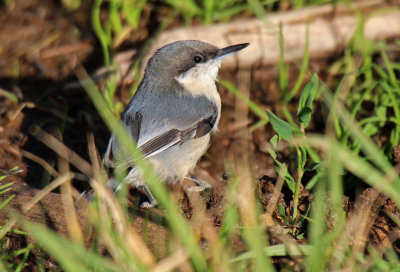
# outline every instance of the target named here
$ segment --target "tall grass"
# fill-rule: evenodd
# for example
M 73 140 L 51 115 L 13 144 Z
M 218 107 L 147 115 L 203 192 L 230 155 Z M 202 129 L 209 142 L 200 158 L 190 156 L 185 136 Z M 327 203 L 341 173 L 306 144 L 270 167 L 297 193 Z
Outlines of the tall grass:
M 367 248 L 368 231 L 361 215 L 372 215 L 371 207 L 366 205 L 357 213 L 348 218 L 343 203 L 344 190 L 356 180 L 360 183 L 388 196 L 400 206 L 400 179 L 392 165 L 390 151 L 400 140 L 399 81 L 396 77 L 400 69 L 388 56 L 384 45 L 365 40 L 360 26 L 344 56 L 328 69 L 334 80 L 328 85 L 316 75 L 309 76 L 308 46 L 305 47 L 305 57 L 300 65 L 299 74 L 294 78 L 288 73 L 289 64 L 283 62 L 283 46 L 278 80 L 282 93 L 280 111 L 267 111 L 241 93 L 232 82 L 220 80 L 221 85 L 242 100 L 259 120 L 244 132 L 249 133 L 268 124 L 275 134 L 269 141 L 268 153 L 273 160 L 276 174 L 275 195 L 277 200 L 283 186 L 289 188 L 292 206 L 287 208 L 275 201 L 264 210 L 257 199 L 250 163 L 245 156 L 226 159 L 226 170 L 231 173 L 224 195 L 224 208 L 222 212 L 222 225 L 219 230 L 213 226 L 202 201 L 196 201 L 198 206 L 192 220 L 185 219 L 177 202 L 134 147 L 133 140 L 119 122 L 112 104 L 115 94 L 115 82 L 109 81 L 106 96 L 98 90 L 83 68 L 77 69 L 77 75 L 95 107 L 110 131 L 114 131 L 122 145 L 142 169 L 152 192 L 160 204 L 160 211 L 149 210 L 146 216 L 142 236 L 132 227 L 132 223 L 139 215 L 126 208 L 126 194 L 114 194 L 104 185 L 107 180 L 98 161 L 93 138 L 88 139 L 90 163 L 85 161 L 54 138 L 43 132 L 40 137 L 62 157 L 90 178 L 90 182 L 96 196 L 93 202 L 88 203 L 87 222 L 95 231 L 94 243 L 88 248 L 79 241 L 69 241 L 48 228 L 32 223 L 15 213 L 9 214 L 27 234 L 35 238 L 39 246 L 55 259 L 64 271 L 161 271 L 179 269 L 185 271 L 273 271 L 279 269 L 306 271 L 380 269 L 394 269 L 399 260 L 393 249 L 384 247 Z M 223 17 L 221 4 L 236 6 L 251 5 L 271 6 L 276 1 L 251 1 L 247 3 L 231 1 L 203 1 L 200 6 L 197 1 L 170 1 L 166 2 L 193 20 L 198 16 L 208 23 Z M 110 1 L 110 12 L 117 12 L 109 17 L 108 26 L 104 27 L 99 20 L 100 1 L 95 1 L 92 12 L 93 24 L 104 51 L 105 63 L 111 65 L 109 50 L 114 32 L 121 31 L 121 22 L 115 14 L 123 10 L 140 9 L 141 1 L 135 7 L 126 2 Z M 309 125 L 315 117 L 315 103 L 320 103 L 326 112 L 324 132 L 308 133 Z M 166 232 L 163 242 L 158 235 L 151 237 L 147 232 L 153 214 L 168 225 L 158 228 Z M 313 196 L 312 202 L 304 213 L 298 208 L 299 200 L 303 189 L 310 189 Z M 9 268 L 20 271 L 23 266 L 6 266 L 10 260 L 3 255 L 0 271 Z M 271 264 L 278 257 L 292 258 L 294 265 Z M 236 252 L 232 245 L 234 239 L 241 239 L 245 246 L 242 252 Z M 26 261 L 31 246 L 14 253 Z M 141 14 L 138 10 L 129 23 L 133 28 Z M 162 254 L 157 254 L 153 244 L 166 246 Z M 290 112 L 288 103 L 298 103 L 297 112 Z M 271 235 L 280 239 L 280 244 L 269 245 Z M 286 146 L 288 152 L 281 154 L 281 146 Z M 377 56 L 382 59 L 381 63 L 374 61 Z M 365 104 L 372 105 L 370 110 L 365 109 Z M 287 160 L 280 159 L 289 152 Z M 306 172 L 312 177 L 305 179 Z M 290 81 L 295 81 L 290 90 Z M 63 182 L 71 182 L 69 177 Z M 302 6 L 305 0 L 296 5 Z

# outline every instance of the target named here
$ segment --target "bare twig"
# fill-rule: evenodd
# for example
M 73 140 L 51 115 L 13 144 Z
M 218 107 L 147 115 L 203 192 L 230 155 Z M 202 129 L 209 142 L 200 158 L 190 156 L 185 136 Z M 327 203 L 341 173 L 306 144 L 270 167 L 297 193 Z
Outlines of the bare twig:
M 59 155 L 65 159 L 69 161 L 78 169 L 83 173 L 89 177 L 93 176 L 92 175 L 92 168 L 90 164 L 75 152 L 71 150 L 53 136 L 39 128 L 40 127 L 35 127 L 35 132 L 31 134 L 37 137 L 39 141 L 40 141 L 49 147 L 53 150 Z
M 29 153 L 31 152 L 25 150 L 21 150 L 21 154 L 25 157 L 37 163 L 42 166 L 44 170 L 48 172 L 49 174 L 55 178 L 56 178 L 60 175 L 48 162 L 32 153 Z

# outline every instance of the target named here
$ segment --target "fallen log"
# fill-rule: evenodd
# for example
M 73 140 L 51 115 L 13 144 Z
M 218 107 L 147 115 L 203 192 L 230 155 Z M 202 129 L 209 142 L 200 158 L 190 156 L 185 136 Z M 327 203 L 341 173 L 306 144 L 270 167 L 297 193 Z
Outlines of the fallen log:
M 400 37 L 400 8 L 381 0 L 361 1 L 350 4 L 341 4 L 335 5 L 329 4 L 273 14 L 266 14 L 266 18 L 241 19 L 226 23 L 207 26 L 182 27 L 162 32 L 153 44 L 152 48 L 148 53 L 144 63 L 152 56 L 157 49 L 167 44 L 181 40 L 201 40 L 215 45 L 222 48 L 229 45 L 247 42 L 252 43 L 244 52 L 225 59 L 221 69 L 233 70 L 239 66 L 243 68 L 271 67 L 277 65 L 280 57 L 279 34 L 279 27 L 282 26 L 284 57 L 284 62 L 291 62 L 303 59 L 307 38 L 309 42 L 309 56 L 311 60 L 328 58 L 344 49 L 350 42 L 359 23 L 356 13 L 361 13 L 365 19 L 363 31 L 366 38 L 374 40 L 383 40 Z M 131 84 L 135 79 L 135 70 L 128 68 L 133 66 L 133 57 L 137 52 L 130 50 L 115 54 L 117 65 L 117 82 L 122 85 Z M 108 74 L 106 67 L 101 67 L 92 76 L 96 81 L 106 78 Z M 80 82 L 73 82 L 63 87 L 68 88 L 80 86 Z
M 357 13 L 363 14 L 364 24 L 363 33 L 367 39 L 382 40 L 400 37 L 400 11 L 398 7 L 388 5 L 385 1 L 377 0 L 373 1 L 362 1 L 351 4 L 334 5 L 330 4 L 314 7 L 268 15 L 263 19 L 242 19 L 227 23 L 208 26 L 199 26 L 184 28 L 179 28 L 163 32 L 154 44 L 149 55 L 153 54 L 156 49 L 164 45 L 180 40 L 201 40 L 221 47 L 250 41 L 251 45 L 235 57 L 227 58 L 221 68 L 234 69 L 239 66 L 244 68 L 272 66 L 277 64 L 280 58 L 279 35 L 279 26 L 282 26 L 284 61 L 289 62 L 303 59 L 307 39 L 309 39 L 309 49 L 310 59 L 327 58 L 342 50 L 349 44 L 358 25 Z M 307 37 L 307 27 L 309 32 Z

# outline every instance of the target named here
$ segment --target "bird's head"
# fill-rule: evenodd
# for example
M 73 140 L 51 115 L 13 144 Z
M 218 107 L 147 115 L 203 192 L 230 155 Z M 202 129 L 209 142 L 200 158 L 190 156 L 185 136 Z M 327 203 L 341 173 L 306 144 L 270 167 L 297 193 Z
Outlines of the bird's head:
M 227 47 L 220 49 L 217 47 L 207 43 L 195 40 L 190 40 L 186 41 L 180 41 L 169 44 L 159 49 L 150 59 L 146 68 L 146 75 L 150 75 L 154 80 L 154 78 L 165 83 L 176 80 L 181 85 L 196 83 L 200 84 L 209 82 L 210 83 L 215 81 L 220 66 L 224 58 L 248 46 L 248 43 L 240 44 Z

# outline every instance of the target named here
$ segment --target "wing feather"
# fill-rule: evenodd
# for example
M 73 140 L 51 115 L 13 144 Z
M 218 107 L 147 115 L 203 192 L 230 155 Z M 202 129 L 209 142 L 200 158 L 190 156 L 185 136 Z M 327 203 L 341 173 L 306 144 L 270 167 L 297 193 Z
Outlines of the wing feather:
M 134 137 L 138 144 L 137 148 L 142 152 L 144 158 L 154 156 L 164 151 L 173 146 L 182 144 L 192 139 L 199 138 L 211 133 L 215 128 L 219 113 L 219 109 L 215 103 L 205 98 L 197 98 L 198 102 L 193 104 L 183 101 L 179 108 L 181 112 L 175 112 L 171 117 L 168 112 L 164 112 L 166 107 L 156 107 L 161 103 L 169 103 L 167 99 L 163 101 L 156 101 L 160 97 L 154 96 L 151 105 L 153 105 L 153 112 L 147 108 L 146 112 L 142 111 L 142 106 L 148 102 L 142 101 L 138 97 L 130 103 L 136 103 L 127 109 L 135 109 L 135 111 L 126 110 L 122 117 L 122 120 L 130 133 Z M 113 167 L 113 161 L 122 151 L 113 135 L 110 140 L 105 156 L 105 160 Z M 134 165 L 134 160 L 129 156 L 124 159 L 122 164 L 129 167 Z

